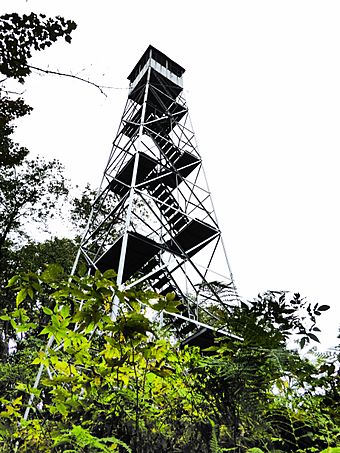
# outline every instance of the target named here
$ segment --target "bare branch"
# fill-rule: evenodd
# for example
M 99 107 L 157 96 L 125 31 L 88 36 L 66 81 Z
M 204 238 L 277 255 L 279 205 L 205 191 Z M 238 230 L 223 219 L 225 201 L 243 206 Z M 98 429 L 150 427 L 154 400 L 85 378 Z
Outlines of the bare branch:
M 95 83 L 91 81 L 75 75 L 68 73 L 63 73 L 58 71 L 54 71 L 49 69 L 45 69 L 29 65 L 28 66 L 29 68 L 33 70 L 39 71 L 47 74 L 51 74 L 65 77 L 69 77 L 89 84 L 95 87 L 107 98 L 107 94 L 103 91 L 103 89 L 108 88 L 112 88 L 110 87 L 102 86 Z
M 5 95 L 12 95 L 10 94 L 15 95 L 21 96 L 27 91 L 25 90 L 21 91 L 23 92 L 18 92 L 5 89 L 1 87 L 0 88 L 0 93 L 3 92 L 7 94 Z

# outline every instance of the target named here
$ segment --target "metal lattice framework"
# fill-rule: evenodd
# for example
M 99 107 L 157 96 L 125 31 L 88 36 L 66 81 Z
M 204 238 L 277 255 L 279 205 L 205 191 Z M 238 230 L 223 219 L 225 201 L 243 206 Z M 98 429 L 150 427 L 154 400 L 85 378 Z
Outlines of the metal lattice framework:
M 88 226 L 83 238 L 80 249 L 90 268 L 102 271 L 113 268 L 117 273 L 117 283 L 123 288 L 131 288 L 140 284 L 164 295 L 173 292 L 181 302 L 179 314 L 175 314 L 177 324 L 186 333 L 192 335 L 198 326 L 207 328 L 217 324 L 211 306 L 237 300 L 236 291 L 204 172 L 201 157 L 198 151 L 183 91 L 183 68 L 150 45 L 129 76 L 130 86 L 128 97 L 118 131 L 116 135 L 98 195 L 94 203 Z

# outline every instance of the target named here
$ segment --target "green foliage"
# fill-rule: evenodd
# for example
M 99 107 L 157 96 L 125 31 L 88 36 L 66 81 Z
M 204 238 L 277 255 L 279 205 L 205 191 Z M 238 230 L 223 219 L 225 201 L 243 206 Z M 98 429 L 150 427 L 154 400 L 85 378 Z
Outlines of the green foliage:
M 4 85 L 7 79 L 13 79 L 23 83 L 25 79 L 31 72 L 28 62 L 33 50 L 39 51 L 48 47 L 60 37 L 64 37 L 67 42 L 71 41 L 70 33 L 76 28 L 76 24 L 59 17 L 52 19 L 33 13 L 21 16 L 15 13 L 0 16 L 0 40 L 1 44 L 0 61 L 0 72 L 4 77 L 0 83 L 0 166 L 1 170 L 0 185 L 0 260 L 3 256 L 3 248 L 8 240 L 28 219 L 42 221 L 51 216 L 56 205 L 56 200 L 67 193 L 65 181 L 62 176 L 60 163 L 55 160 L 46 162 L 39 158 L 31 160 L 27 159 L 28 150 L 14 143 L 10 136 L 14 130 L 13 121 L 29 113 L 33 109 L 26 105 L 22 98 L 13 96 L 13 92 L 9 92 Z
M 41 310 L 37 309 L 37 301 L 33 296 L 33 291 L 30 287 L 30 271 L 37 269 L 46 279 L 54 266 L 57 269 L 64 268 L 70 273 L 75 255 L 78 247 L 77 242 L 67 239 L 60 239 L 56 238 L 42 243 L 38 243 L 31 241 L 19 249 L 5 248 L 3 259 L 0 263 L 0 307 L 3 311 L 0 321 L 0 327 L 2 334 L 0 337 L 0 359 L 10 361 L 9 349 L 11 342 L 19 345 L 24 339 L 17 338 L 15 319 L 11 321 L 7 313 L 15 310 L 16 304 L 30 313 L 31 319 L 33 319 L 36 326 L 36 332 L 31 332 L 33 337 L 36 337 L 44 318 Z M 13 297 L 12 287 L 20 283 L 23 287 L 16 300 Z M 18 276 L 10 278 L 17 272 L 23 272 L 25 269 L 27 284 Z M 42 293 L 39 297 L 39 302 L 43 305 L 48 302 Z M 55 265 L 46 268 L 47 262 L 54 262 Z M 22 332 L 29 327 L 21 325 Z M 53 279 L 57 282 L 57 276 L 53 273 Z M 24 344 L 28 345 L 26 337 Z M 59 273 L 59 278 L 63 275 Z M 19 312 L 23 315 L 23 311 Z
M 313 341 L 319 342 L 317 334 L 320 330 L 317 326 L 317 317 L 330 308 L 328 305 L 311 304 L 297 292 L 292 296 L 287 292 L 278 292 L 270 291 L 260 295 L 256 299 L 248 303 L 242 302 L 240 307 L 236 307 L 233 311 L 233 316 L 227 317 L 226 321 L 232 330 L 236 331 L 243 337 L 247 344 L 251 344 L 255 341 L 258 346 L 260 340 L 265 348 L 269 343 L 272 347 L 286 346 L 288 341 L 293 335 L 299 338 L 299 344 L 301 349 Z
M 6 267 L 8 262 L 7 252 L 13 245 L 11 241 L 18 243 L 28 221 L 42 224 L 55 213 L 58 201 L 69 192 L 62 173 L 62 167 L 58 161 L 45 162 L 42 158 L 27 159 L 28 150 L 15 143 L 11 137 L 14 130 L 13 121 L 30 113 L 32 109 L 19 97 L 13 92 L 6 89 L 6 80 L 11 79 L 24 83 L 25 77 L 29 75 L 31 71 L 28 61 L 31 56 L 32 50 L 42 50 L 49 46 L 59 38 L 63 36 L 68 43 L 71 39 L 70 34 L 76 27 L 75 23 L 71 21 L 66 21 L 62 18 L 51 19 L 31 13 L 22 17 L 15 13 L 0 16 L 0 40 L 1 44 L 0 61 L 0 72 L 4 77 L 0 83 L 0 231 L 0 274 Z
M 16 305 L 12 311 L 3 311 L 0 317 L 11 323 L 28 341 L 36 335 L 44 345 L 48 338 L 54 337 L 57 346 L 47 351 L 39 348 L 39 344 L 18 344 L 18 351 L 14 354 L 13 383 L 9 385 L 10 379 L 3 379 L 4 391 L 1 403 L 0 447 L 9 452 L 17 440 L 22 451 L 114 451 L 119 449 L 151 453 L 162 451 L 187 452 L 240 452 L 253 451 L 316 452 L 335 444 L 339 433 L 332 408 L 328 403 L 331 379 L 335 371 L 328 360 L 321 358 L 314 364 L 285 348 L 273 332 L 272 345 L 265 329 L 266 349 L 259 333 L 250 343 L 219 339 L 207 356 L 194 347 L 181 349 L 146 316 L 147 310 L 160 310 L 173 303 L 173 299 L 138 290 L 118 291 L 113 270 L 91 276 L 66 276 L 59 265 L 50 265 L 37 273 L 23 273 L 11 279 L 9 285 L 15 292 Z M 29 421 L 22 420 L 23 410 L 32 391 L 36 398 Z M 32 390 L 34 369 L 42 364 L 45 370 L 39 388 Z M 39 301 L 35 310 L 29 311 L 24 307 L 32 300 Z M 252 316 L 242 328 L 254 329 Z M 115 304 L 120 308 L 115 319 L 110 315 Z M 29 371 L 20 376 L 22 359 Z M 3 369 L 4 376 L 9 369 Z
M 3 255 L 3 249 L 5 245 L 10 239 L 14 239 L 14 234 L 23 234 L 24 228 L 29 220 L 32 225 L 35 222 L 45 225 L 46 220 L 54 216 L 57 210 L 58 204 L 62 198 L 68 194 L 68 190 L 66 182 L 63 176 L 63 168 L 59 162 L 55 160 L 47 162 L 40 158 L 31 160 L 25 159 L 20 166 L 7 167 L 3 169 L 0 175 L 0 259 Z
M 83 232 L 90 217 L 92 222 L 97 225 L 101 225 L 101 228 L 111 225 L 112 221 L 110 214 L 113 206 L 117 201 L 116 195 L 112 192 L 108 194 L 106 198 L 102 202 L 95 205 L 95 210 L 91 216 L 92 207 L 97 194 L 89 184 L 87 184 L 80 194 L 72 198 L 70 209 L 70 220 L 73 225 L 73 228 L 80 234 Z M 110 235 L 113 234 L 112 239 L 114 239 L 118 236 L 123 224 L 122 219 L 115 219 L 115 227 Z
M 210 447 L 211 453 L 221 453 L 229 451 L 234 451 L 235 449 L 234 447 L 230 448 L 221 448 L 219 444 L 216 432 L 216 430 L 215 426 L 213 422 L 211 422 L 212 428 L 210 443 Z
M 76 453 L 80 451 L 84 451 L 83 449 L 87 448 L 91 451 L 100 451 L 105 453 L 109 453 L 113 451 L 113 446 L 121 446 L 126 452 L 132 453 L 132 450 L 125 443 L 114 437 L 105 438 L 99 439 L 92 435 L 88 430 L 84 429 L 80 426 L 73 426 L 71 431 L 65 433 L 60 435 L 55 438 L 53 447 L 65 446 L 65 445 L 69 446 L 76 447 L 76 449 L 72 449 L 62 450 L 66 453 Z M 107 444 L 111 444 L 108 448 Z
M 76 24 L 72 21 L 59 17 L 52 19 L 40 14 L 31 13 L 27 15 L 20 16 L 15 13 L 10 14 L 6 14 L 0 17 L 1 28 L 0 29 L 1 52 L 0 63 L 0 72 L 7 77 L 16 79 L 22 84 L 25 78 L 30 74 L 31 70 L 28 64 L 28 60 L 31 56 L 33 50 L 39 51 L 51 46 L 59 37 L 64 37 L 65 41 L 71 43 L 71 32 L 76 28 Z
M 27 149 L 14 142 L 12 138 L 16 120 L 30 113 L 32 109 L 13 89 L 15 82 L 24 83 L 25 79 L 31 72 L 29 61 L 33 52 L 43 50 L 63 36 L 67 43 L 71 41 L 71 32 L 77 27 L 74 22 L 58 17 L 54 19 L 32 13 L 21 16 L 15 13 L 2 15 L 0 19 L 0 72 L 2 76 L 0 83 L 0 285 L 0 307 L 12 311 L 14 303 L 5 285 L 12 275 L 23 269 L 37 269 L 45 263 L 61 259 L 49 247 L 50 240 L 44 245 L 34 243 L 29 235 L 35 228 L 46 228 L 48 220 L 55 216 L 68 194 L 68 184 L 63 175 L 63 169 L 60 163 L 55 160 L 48 162 L 41 158 L 29 159 Z M 13 331 L 16 327 L 16 321 L 3 318 L 0 321 L 0 359 L 8 360 L 10 340 L 16 339 Z M 27 293 L 24 287 L 15 302 L 19 305 L 35 309 L 31 290 Z M 68 268 L 67 257 L 72 241 L 64 240 L 63 246 L 65 254 L 61 264 Z M 22 333 L 30 327 L 21 325 Z M 25 302 L 26 294 L 30 299 L 30 303 Z M 11 89 L 6 88 L 11 81 Z M 59 251 L 61 244 L 56 244 Z
M 67 425 L 67 433 L 61 432 L 58 442 L 73 439 L 75 432 L 70 430 L 80 419 L 83 423 L 80 427 L 85 430 L 92 426 L 91 436 L 97 437 L 96 432 L 107 432 L 99 438 L 119 438 L 113 430 L 117 425 L 121 433 L 130 425 L 130 438 L 134 436 L 133 444 L 140 444 L 140 437 L 145 436 L 146 422 L 158 425 L 157 417 L 162 417 L 162 424 L 168 416 L 166 398 L 171 394 L 176 398 L 180 390 L 176 367 L 179 371 L 180 357 L 173 352 L 170 342 L 155 337 L 155 328 L 145 314 L 146 306 L 151 307 L 158 295 L 135 291 L 119 292 L 114 280 L 108 278 L 113 273 L 105 273 L 104 277 L 98 273 L 94 276 L 61 278 L 60 266 L 48 266 L 39 276 L 32 273 L 15 277 L 9 284 L 17 289 L 17 308 L 7 315 L 19 331 L 27 327 L 34 329 L 33 323 L 29 323 L 27 311 L 22 307 L 32 290 L 34 300 L 41 300 L 43 294 L 49 305 L 40 308 L 45 317 L 45 324 L 39 336 L 53 337 L 61 347 L 47 352 L 40 351 L 31 364 L 44 366 L 54 372 L 53 377 L 44 377 L 41 392 L 38 397 L 43 403 L 43 412 L 52 420 L 63 419 L 63 431 Z M 120 313 L 115 322 L 110 318 L 113 298 L 119 299 Z M 6 419 L 18 412 L 13 406 L 5 402 L 7 408 L 2 414 Z M 186 402 L 187 412 L 192 406 L 191 397 L 182 389 L 181 401 Z M 104 412 L 106 421 L 112 419 L 109 431 L 100 421 Z M 166 437 L 166 424 L 162 431 Z M 12 434 L 15 428 L 10 424 Z
M 0 41 L 1 45 L 0 60 L 0 72 L 3 77 L 0 84 L 0 168 L 9 169 L 21 164 L 28 153 L 27 149 L 16 144 L 11 138 L 14 128 L 12 121 L 30 113 L 32 108 L 26 104 L 23 99 L 17 96 L 12 98 L 13 93 L 6 89 L 5 83 L 9 78 L 24 83 L 25 78 L 32 72 L 28 61 L 31 57 L 32 50 L 39 51 L 48 47 L 60 37 L 64 37 L 67 42 L 71 41 L 71 32 L 77 27 L 73 21 L 67 21 L 60 17 L 53 19 L 33 13 L 21 16 L 15 13 L 0 16 Z
M 7 96 L 3 96 L 1 92 L 0 105 L 0 148 L 1 152 L 0 165 L 0 169 L 6 168 L 10 168 L 21 163 L 28 153 L 27 149 L 20 146 L 12 140 L 11 135 L 13 134 L 14 130 L 13 120 L 25 116 L 31 112 L 32 108 L 25 104 L 22 98 L 18 98 L 14 100 Z
M 85 188 L 79 197 L 75 197 L 72 201 L 71 216 L 71 220 L 74 224 L 75 227 L 82 231 L 86 226 L 91 213 L 93 203 L 95 199 L 96 195 L 96 191 L 91 188 L 88 183 Z
M 334 447 L 336 448 L 329 447 L 328 448 L 322 451 L 321 453 L 340 453 L 340 447 Z

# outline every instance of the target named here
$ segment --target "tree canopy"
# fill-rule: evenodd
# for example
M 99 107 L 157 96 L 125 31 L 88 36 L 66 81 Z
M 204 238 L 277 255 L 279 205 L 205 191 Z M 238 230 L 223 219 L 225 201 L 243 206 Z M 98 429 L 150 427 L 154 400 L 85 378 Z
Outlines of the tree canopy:
M 32 107 L 27 105 L 21 95 L 14 91 L 15 83 L 24 84 L 26 78 L 31 74 L 30 59 L 35 51 L 40 51 L 51 45 L 62 37 L 70 44 L 71 34 L 76 27 L 74 22 L 60 17 L 50 18 L 32 13 L 23 16 L 13 13 L 0 16 L 0 72 L 2 76 L 0 83 L 0 279 L 0 308 L 10 308 L 11 304 L 6 286 L 9 277 L 22 268 L 22 261 L 34 263 L 39 267 L 47 261 L 38 250 L 39 246 L 35 245 L 36 250 L 27 261 L 27 246 L 31 243 L 31 252 L 37 237 L 37 231 L 46 230 L 48 221 L 55 216 L 69 192 L 69 185 L 64 176 L 62 164 L 55 159 L 48 161 L 42 157 L 30 158 L 28 149 L 12 140 L 15 127 L 15 120 L 31 113 Z M 9 323 L 2 322 L 2 352 L 8 351 L 9 340 L 12 334 Z M 53 261 L 58 261 L 56 252 Z M 38 265 L 38 256 L 41 260 Z

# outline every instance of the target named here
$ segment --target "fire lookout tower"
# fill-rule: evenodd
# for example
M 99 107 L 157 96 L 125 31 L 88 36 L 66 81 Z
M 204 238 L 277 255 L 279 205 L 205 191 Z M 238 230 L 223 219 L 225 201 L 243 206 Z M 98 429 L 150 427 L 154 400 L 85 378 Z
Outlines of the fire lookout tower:
M 89 222 L 81 244 L 80 250 L 90 268 L 102 271 L 109 269 L 117 270 L 117 284 L 127 289 L 143 283 L 147 287 L 161 294 L 174 293 L 177 300 L 181 301 L 179 314 L 166 314 L 174 317 L 172 321 L 183 337 L 193 338 L 217 323 L 211 307 L 233 301 L 237 298 L 233 280 L 204 172 L 201 157 L 198 151 L 185 100 L 183 96 L 183 68 L 154 47 L 150 45 L 135 66 L 128 77 L 130 84 L 128 97 L 117 134 L 114 141 L 98 195 L 95 200 Z

